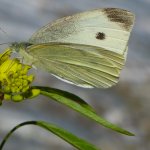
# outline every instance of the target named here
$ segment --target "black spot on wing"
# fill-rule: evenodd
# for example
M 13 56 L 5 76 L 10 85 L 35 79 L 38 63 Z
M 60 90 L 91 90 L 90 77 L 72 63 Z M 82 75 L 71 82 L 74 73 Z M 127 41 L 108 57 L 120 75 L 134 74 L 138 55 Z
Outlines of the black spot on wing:
M 117 8 L 107 8 L 103 9 L 103 11 L 107 16 L 110 21 L 115 22 L 120 24 L 118 25 L 121 25 L 125 30 L 130 31 L 131 28 L 133 24 L 134 20 L 134 15 L 130 12 L 129 11 Z
M 105 34 L 102 32 L 98 32 L 96 35 L 96 39 L 103 40 L 105 39 Z

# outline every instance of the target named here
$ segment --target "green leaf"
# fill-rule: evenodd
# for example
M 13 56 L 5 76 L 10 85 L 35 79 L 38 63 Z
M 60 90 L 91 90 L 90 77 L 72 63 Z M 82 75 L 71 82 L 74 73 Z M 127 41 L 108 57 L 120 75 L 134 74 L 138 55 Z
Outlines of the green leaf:
M 89 118 L 106 127 L 121 133 L 130 136 L 134 136 L 134 134 L 117 126 L 113 124 L 101 117 L 97 115 L 91 106 L 90 106 L 80 98 L 77 96 L 73 94 L 69 93 L 65 91 L 60 90 L 52 88 L 46 87 L 44 87 L 36 86 L 31 88 L 40 89 L 41 93 L 40 91 L 41 94 L 49 97 L 54 100 L 67 106 L 71 108 L 80 113 Z
M 98 148 L 97 148 L 93 145 L 80 138 L 79 138 L 71 133 L 53 124 L 48 123 L 43 121 L 27 121 L 29 122 L 25 122 L 20 124 L 15 127 L 7 134 L 3 140 L 0 145 L 0 150 L 2 150 L 3 147 L 6 142 L 13 132 L 19 128 L 26 125 L 35 125 L 47 130 L 53 133 L 63 139 L 67 142 L 71 144 L 71 145 L 75 147 L 79 150 L 98 150 Z

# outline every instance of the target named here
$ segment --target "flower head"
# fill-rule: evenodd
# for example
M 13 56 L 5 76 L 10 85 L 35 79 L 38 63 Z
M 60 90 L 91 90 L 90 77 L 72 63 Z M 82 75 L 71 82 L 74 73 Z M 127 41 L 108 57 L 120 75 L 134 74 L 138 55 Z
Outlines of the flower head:
M 8 100 L 11 99 L 14 101 L 21 101 L 27 97 L 33 97 L 32 89 L 31 91 L 30 89 L 30 85 L 32 82 L 34 78 L 34 76 L 32 75 L 28 75 L 28 72 L 30 68 L 31 70 L 31 66 L 20 63 L 19 59 L 14 58 L 10 58 L 11 52 L 11 51 L 12 50 L 8 49 L 2 54 L 0 54 L 0 101 L 2 102 L 3 98 L 4 99 Z

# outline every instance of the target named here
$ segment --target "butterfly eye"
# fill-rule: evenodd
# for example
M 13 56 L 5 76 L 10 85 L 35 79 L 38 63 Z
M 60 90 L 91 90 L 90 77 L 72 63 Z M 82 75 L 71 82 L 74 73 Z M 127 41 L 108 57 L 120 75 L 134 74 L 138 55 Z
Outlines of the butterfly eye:
M 102 32 L 98 32 L 96 35 L 96 39 L 103 40 L 105 39 L 105 34 Z

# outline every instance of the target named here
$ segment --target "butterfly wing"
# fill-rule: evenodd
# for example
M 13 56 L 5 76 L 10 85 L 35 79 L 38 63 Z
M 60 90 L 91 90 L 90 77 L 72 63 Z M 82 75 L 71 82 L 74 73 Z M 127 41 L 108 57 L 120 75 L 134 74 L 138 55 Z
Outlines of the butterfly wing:
M 50 72 L 52 74 L 70 83 L 85 87 L 101 87 L 105 88 L 111 86 L 117 82 L 120 72 L 124 64 L 126 58 L 127 50 L 127 45 L 134 20 L 134 15 L 130 12 L 126 10 L 115 8 L 103 8 L 105 9 L 100 9 L 81 13 L 71 16 L 56 20 L 56 21 L 43 27 L 39 30 L 30 38 L 29 42 L 33 44 L 33 45 L 27 48 L 28 54 L 34 57 L 34 65 L 38 68 L 40 68 Z
M 29 42 L 35 44 L 54 42 L 63 43 L 70 43 L 88 45 L 100 47 L 123 55 L 126 49 L 130 33 L 133 25 L 134 19 L 134 15 L 130 12 L 129 11 L 117 8 L 103 8 L 105 9 L 100 9 L 89 11 L 66 17 L 57 20 L 50 24 L 50 23 L 40 29 L 30 38 Z
M 34 61 L 33 65 L 40 69 L 42 69 L 63 80 L 70 83 L 83 87 L 87 87 L 92 88 L 90 87 L 106 88 L 111 86 L 117 83 L 119 77 L 120 71 L 122 68 L 124 64 L 124 56 L 113 52 L 109 52 L 105 49 L 97 47 L 75 44 L 49 43 L 51 44 L 39 44 L 28 47 L 27 50 L 28 54 L 34 57 Z

